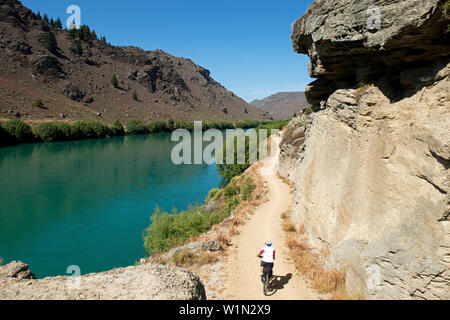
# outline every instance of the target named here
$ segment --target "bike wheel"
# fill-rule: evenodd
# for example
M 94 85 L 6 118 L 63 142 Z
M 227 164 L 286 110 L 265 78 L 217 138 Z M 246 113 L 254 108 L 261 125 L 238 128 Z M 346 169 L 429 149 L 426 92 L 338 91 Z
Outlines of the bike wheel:
M 263 277 L 265 277 L 264 282 L 264 295 L 268 295 L 267 294 L 269 287 L 269 277 L 267 274 Z

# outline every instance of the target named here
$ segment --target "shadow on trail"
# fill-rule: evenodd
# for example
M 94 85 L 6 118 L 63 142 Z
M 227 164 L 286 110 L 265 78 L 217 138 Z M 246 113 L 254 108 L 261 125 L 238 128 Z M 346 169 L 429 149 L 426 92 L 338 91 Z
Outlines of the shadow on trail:
M 269 291 L 267 295 L 268 296 L 272 296 L 279 290 L 280 290 L 284 289 L 285 285 L 287 285 L 292 278 L 292 274 L 290 273 L 289 273 L 285 276 L 273 276 L 273 277 L 269 285 Z

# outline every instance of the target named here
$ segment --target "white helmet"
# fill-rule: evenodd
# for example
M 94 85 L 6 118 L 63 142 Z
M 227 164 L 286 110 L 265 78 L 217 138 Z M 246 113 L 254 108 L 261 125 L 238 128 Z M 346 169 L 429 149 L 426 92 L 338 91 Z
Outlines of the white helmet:
M 272 246 L 272 241 L 268 240 L 268 242 L 267 240 L 265 244 L 270 247 Z

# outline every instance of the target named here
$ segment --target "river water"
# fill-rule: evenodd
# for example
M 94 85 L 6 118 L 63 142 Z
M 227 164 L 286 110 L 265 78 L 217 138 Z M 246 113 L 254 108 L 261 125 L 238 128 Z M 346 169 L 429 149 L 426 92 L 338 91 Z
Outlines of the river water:
M 112 268 L 131 265 L 144 256 L 142 232 L 149 224 L 153 209 L 157 206 L 165 210 L 184 209 L 190 204 L 202 203 L 210 189 L 220 186 L 221 180 L 214 165 L 174 165 L 171 160 L 171 151 L 175 143 L 170 141 L 170 134 L 119 137 L 110 139 L 40 144 L 30 144 L 4 148 L 0 148 L 0 255 L 6 264 L 14 260 L 20 260 L 30 265 L 30 269 L 39 278 L 66 274 L 68 266 L 75 265 L 80 267 L 82 274 L 104 271 Z

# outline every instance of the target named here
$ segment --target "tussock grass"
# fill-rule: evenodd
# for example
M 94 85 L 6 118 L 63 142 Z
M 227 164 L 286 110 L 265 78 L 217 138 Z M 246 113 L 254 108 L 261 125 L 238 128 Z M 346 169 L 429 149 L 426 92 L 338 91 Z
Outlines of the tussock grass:
M 288 232 L 295 232 L 296 230 L 296 229 L 294 224 L 289 222 L 284 222 L 286 223 L 283 223 L 282 227 L 283 231 Z
M 217 263 L 218 259 L 214 254 L 208 253 L 196 254 L 187 250 L 184 250 L 179 253 L 173 256 L 172 260 L 176 266 L 181 267 L 190 267 L 195 265 L 200 266 Z
M 293 260 L 298 270 L 310 280 L 314 288 L 320 293 L 330 293 L 334 296 L 338 297 L 337 292 L 345 292 L 345 272 L 334 270 L 330 271 L 326 270 L 320 265 L 318 256 L 312 253 L 305 241 L 301 241 L 293 235 L 288 235 L 286 243 L 291 252 Z

